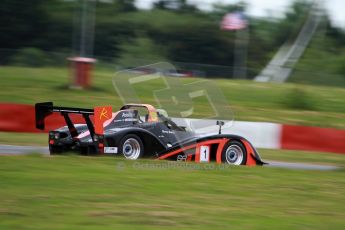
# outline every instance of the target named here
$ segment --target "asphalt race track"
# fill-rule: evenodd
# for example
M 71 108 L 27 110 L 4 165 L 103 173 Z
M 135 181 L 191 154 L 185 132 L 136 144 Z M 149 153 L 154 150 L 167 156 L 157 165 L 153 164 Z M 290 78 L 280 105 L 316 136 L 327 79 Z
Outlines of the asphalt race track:
M 4 145 L 0 145 L 0 154 L 3 155 L 21 155 L 25 154 L 38 153 L 46 155 L 49 155 L 49 151 L 48 147 L 29 146 L 22 146 Z
M 0 145 L 0 155 L 21 155 L 35 153 L 39 153 L 45 155 L 49 155 L 49 151 L 48 147 L 28 146 L 22 146 L 4 145 Z M 325 165 L 310 164 L 304 163 L 297 163 L 274 161 L 266 161 L 269 164 L 265 165 L 265 167 L 286 168 L 290 169 L 311 170 L 335 170 L 339 168 L 337 166 Z
M 285 168 L 294 169 L 313 170 L 334 170 L 339 168 L 337 166 L 325 165 L 310 164 L 304 163 L 297 163 L 274 161 L 267 161 L 268 165 L 266 166 L 270 167 Z

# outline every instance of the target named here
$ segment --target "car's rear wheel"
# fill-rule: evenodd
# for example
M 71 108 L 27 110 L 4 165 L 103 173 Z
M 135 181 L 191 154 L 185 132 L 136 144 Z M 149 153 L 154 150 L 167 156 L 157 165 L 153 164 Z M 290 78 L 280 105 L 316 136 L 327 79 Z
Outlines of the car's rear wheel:
M 234 140 L 230 141 L 224 146 L 222 153 L 222 162 L 225 163 L 233 165 L 245 165 L 246 163 L 247 157 L 247 153 L 245 148 L 241 142 Z
M 141 140 L 137 135 L 133 134 L 128 134 L 130 135 L 126 135 L 121 141 L 119 148 L 120 153 L 122 153 L 123 154 L 125 158 L 133 160 L 135 160 L 143 156 L 144 152 L 144 148 L 143 144 Z

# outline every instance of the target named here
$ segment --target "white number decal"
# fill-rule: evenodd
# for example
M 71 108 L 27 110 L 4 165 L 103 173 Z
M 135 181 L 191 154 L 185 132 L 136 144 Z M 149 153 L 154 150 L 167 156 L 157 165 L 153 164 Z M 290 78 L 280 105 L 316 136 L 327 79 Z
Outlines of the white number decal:
M 211 147 L 207 146 L 200 146 L 200 162 L 209 162 L 209 157 L 210 157 L 209 155 L 210 153 L 209 148 Z

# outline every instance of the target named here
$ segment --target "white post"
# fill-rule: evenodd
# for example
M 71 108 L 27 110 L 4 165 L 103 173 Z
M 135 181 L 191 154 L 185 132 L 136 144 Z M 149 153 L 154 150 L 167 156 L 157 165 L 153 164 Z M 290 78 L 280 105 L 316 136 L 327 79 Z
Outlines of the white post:
M 87 28 L 87 1 L 89 0 L 83 0 L 82 7 L 81 24 L 81 28 L 80 45 L 80 55 L 81 57 L 85 57 L 86 51 L 86 46 L 87 40 L 86 42 L 87 36 L 87 32 L 86 34 Z
M 246 79 L 247 75 L 247 53 L 249 38 L 249 28 L 247 25 L 247 27 L 236 31 L 235 43 L 234 50 L 234 60 L 233 67 L 234 65 L 233 73 L 233 77 L 235 78 Z

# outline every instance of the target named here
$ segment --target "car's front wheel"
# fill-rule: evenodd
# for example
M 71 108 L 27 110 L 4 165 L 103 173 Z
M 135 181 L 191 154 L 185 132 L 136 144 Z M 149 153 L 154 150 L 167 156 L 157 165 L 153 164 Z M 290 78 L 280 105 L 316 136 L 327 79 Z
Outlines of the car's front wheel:
M 144 152 L 144 148 L 143 144 L 141 140 L 137 135 L 133 134 L 128 134 L 130 135 L 126 135 L 121 141 L 119 148 L 120 153 L 121 153 L 128 159 L 135 160 L 143 156 Z
M 225 163 L 233 165 L 245 165 L 247 160 L 247 153 L 245 148 L 241 142 L 234 140 L 230 141 L 224 146 L 222 153 L 222 162 Z

